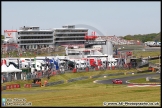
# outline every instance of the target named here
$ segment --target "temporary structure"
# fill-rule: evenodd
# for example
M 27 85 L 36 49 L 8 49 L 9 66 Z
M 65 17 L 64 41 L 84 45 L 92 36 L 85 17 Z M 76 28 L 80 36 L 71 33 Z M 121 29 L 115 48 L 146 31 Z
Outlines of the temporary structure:
M 22 72 L 22 70 L 18 69 L 13 66 L 13 64 L 9 64 L 11 65 L 7 68 L 9 68 L 13 71 L 11 72 Z
M 15 80 L 17 80 L 16 72 L 21 72 L 23 71 L 16 68 L 11 64 L 10 64 L 9 68 L 13 71 L 11 72 L 15 72 Z
M 4 71 L 4 73 L 8 73 L 13 72 L 11 69 L 4 64 L 2 64 L 1 69 L 2 74 Z

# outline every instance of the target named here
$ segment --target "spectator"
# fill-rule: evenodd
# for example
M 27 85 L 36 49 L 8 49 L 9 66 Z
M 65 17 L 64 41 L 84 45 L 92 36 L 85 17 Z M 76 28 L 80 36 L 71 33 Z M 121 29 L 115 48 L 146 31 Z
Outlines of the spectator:
M 44 81 L 44 86 L 46 86 L 47 82 L 47 80 Z

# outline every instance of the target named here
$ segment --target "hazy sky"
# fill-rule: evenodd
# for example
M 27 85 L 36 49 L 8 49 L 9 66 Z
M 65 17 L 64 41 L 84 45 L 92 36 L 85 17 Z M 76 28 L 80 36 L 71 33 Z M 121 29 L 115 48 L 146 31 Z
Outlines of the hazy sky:
M 91 31 L 96 31 L 98 35 L 105 35 L 112 36 L 110 35 L 122 36 L 130 34 L 132 35 L 137 34 L 141 34 L 156 33 L 160 32 L 160 2 L 2 2 L 2 31 L 1 29 L 2 34 L 4 34 L 4 30 L 19 29 L 19 27 L 24 26 L 38 26 L 42 29 L 56 28 L 60 28 L 64 25 L 77 25 L 77 27 L 87 28 Z

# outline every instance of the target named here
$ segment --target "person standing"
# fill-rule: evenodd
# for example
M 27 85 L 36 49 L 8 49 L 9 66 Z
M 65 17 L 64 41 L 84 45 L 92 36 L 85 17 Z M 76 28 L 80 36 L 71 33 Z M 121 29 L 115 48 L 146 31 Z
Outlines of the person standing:
M 47 82 L 48 83 L 46 79 L 44 82 L 44 86 L 46 86 Z

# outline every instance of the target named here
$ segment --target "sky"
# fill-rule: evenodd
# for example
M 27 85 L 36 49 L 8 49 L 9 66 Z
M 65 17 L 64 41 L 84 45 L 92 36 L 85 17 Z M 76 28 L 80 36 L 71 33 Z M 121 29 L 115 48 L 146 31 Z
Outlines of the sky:
M 19 29 L 19 27 L 26 26 L 38 26 L 42 29 L 58 28 L 62 28 L 63 25 L 75 25 L 80 28 L 88 28 L 90 35 L 92 31 L 95 31 L 97 35 L 102 36 L 120 36 L 140 34 L 159 33 L 160 31 L 160 23 L 161 25 L 160 18 L 160 2 L 1 2 L 1 8 L 2 13 L 1 16 L 1 20 L 2 26 L 1 33 L 3 36 L 5 30 Z

